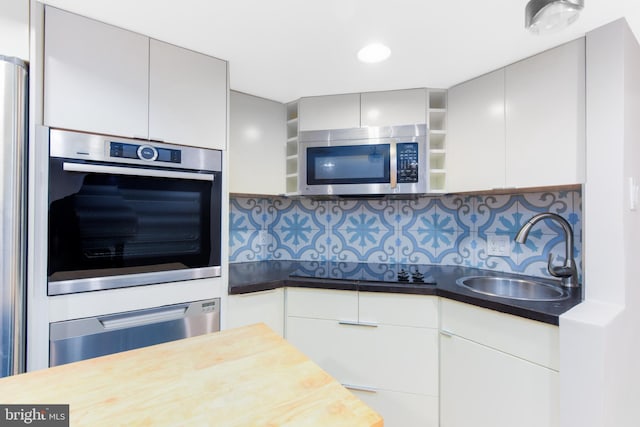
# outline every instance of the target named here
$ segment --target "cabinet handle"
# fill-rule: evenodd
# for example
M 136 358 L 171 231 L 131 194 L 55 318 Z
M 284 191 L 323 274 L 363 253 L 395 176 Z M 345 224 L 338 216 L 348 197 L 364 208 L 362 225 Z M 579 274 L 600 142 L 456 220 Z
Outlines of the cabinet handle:
M 377 393 L 377 390 L 373 388 L 364 386 L 359 386 L 348 384 L 343 383 L 342 386 L 349 390 L 356 391 L 371 393 Z
M 370 327 L 374 327 L 372 328 L 378 327 L 378 324 L 366 322 L 350 321 L 339 321 L 338 323 L 341 325 L 355 326 Z
M 446 330 L 441 330 L 440 333 L 443 336 L 450 338 L 454 336 L 454 334 L 453 333 Z
M 252 292 L 248 292 L 240 294 L 233 294 L 229 296 L 231 296 L 246 297 L 259 295 L 263 295 L 267 294 L 274 293 L 279 289 L 277 288 L 273 288 L 275 289 L 270 289 Z

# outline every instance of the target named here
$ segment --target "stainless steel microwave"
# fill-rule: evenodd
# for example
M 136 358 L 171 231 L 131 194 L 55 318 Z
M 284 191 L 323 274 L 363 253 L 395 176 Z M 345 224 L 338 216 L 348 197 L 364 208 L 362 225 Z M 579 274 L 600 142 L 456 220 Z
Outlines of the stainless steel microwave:
M 303 195 L 394 195 L 426 193 L 428 188 L 427 129 L 425 124 L 387 127 L 372 127 L 315 131 L 302 131 L 299 135 L 299 192 Z

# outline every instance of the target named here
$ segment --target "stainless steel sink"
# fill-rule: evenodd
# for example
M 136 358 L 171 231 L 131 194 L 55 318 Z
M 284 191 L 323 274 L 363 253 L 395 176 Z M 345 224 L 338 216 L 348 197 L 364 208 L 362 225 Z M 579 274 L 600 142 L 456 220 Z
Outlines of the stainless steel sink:
M 459 278 L 456 283 L 461 286 L 472 291 L 486 295 L 512 299 L 534 301 L 552 301 L 564 299 L 568 297 L 568 293 L 560 287 L 540 281 L 525 279 L 510 278 L 497 276 L 472 276 Z

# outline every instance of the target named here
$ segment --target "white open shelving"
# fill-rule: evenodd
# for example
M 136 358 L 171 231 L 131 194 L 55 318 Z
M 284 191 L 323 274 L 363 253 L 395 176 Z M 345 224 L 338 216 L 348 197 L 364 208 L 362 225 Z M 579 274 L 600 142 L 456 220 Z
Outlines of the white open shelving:
M 286 165 L 285 186 L 287 195 L 294 195 L 298 194 L 298 105 L 297 101 L 287 103 L 286 107 L 287 121 L 286 125 L 287 127 L 286 132 L 287 136 L 286 145 Z
M 444 89 L 428 89 L 427 121 L 428 131 L 429 163 L 429 193 L 441 193 L 445 191 L 446 179 L 446 146 L 447 124 L 447 91 Z

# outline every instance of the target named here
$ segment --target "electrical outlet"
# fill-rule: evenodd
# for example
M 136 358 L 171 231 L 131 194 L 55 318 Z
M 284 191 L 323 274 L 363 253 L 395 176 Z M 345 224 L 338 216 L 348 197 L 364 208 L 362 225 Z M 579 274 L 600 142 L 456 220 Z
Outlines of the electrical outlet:
M 268 231 L 266 230 L 259 230 L 258 232 L 258 236 L 259 244 L 264 245 L 268 244 L 269 242 L 269 238 Z
M 511 254 L 510 240 L 508 236 L 502 235 L 488 235 L 487 242 L 487 255 L 492 256 L 509 257 Z

